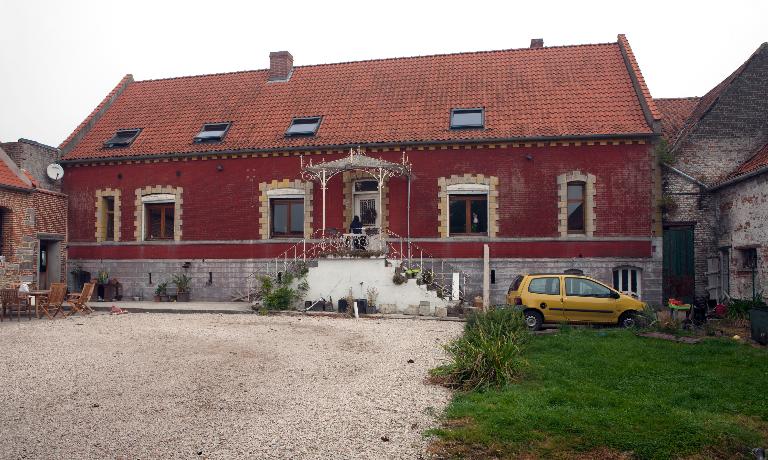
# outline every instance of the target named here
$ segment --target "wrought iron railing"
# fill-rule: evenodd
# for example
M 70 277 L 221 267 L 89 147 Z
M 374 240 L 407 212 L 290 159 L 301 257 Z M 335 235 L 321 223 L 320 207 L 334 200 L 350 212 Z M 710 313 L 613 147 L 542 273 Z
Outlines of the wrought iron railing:
M 469 275 L 443 259 L 435 257 L 421 247 L 410 240 L 387 229 L 387 260 L 399 260 L 402 266 L 412 273 L 417 273 L 423 283 L 434 288 L 443 297 L 453 300 L 467 301 L 467 289 L 469 281 Z

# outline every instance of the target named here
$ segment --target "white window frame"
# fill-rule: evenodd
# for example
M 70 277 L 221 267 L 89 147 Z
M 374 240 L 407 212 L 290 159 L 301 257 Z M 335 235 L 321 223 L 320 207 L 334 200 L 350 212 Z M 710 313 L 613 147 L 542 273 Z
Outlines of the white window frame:
M 612 272 L 612 287 L 618 291 L 624 293 L 628 292 L 636 295 L 638 299 L 642 299 L 642 269 L 634 266 L 620 266 L 614 268 Z M 636 272 L 637 286 L 637 293 L 630 290 L 624 292 L 621 288 L 624 277 L 624 273 L 626 270 L 627 284 L 631 290 L 631 273 L 632 271 Z M 614 274 L 618 272 L 618 286 L 613 285 Z

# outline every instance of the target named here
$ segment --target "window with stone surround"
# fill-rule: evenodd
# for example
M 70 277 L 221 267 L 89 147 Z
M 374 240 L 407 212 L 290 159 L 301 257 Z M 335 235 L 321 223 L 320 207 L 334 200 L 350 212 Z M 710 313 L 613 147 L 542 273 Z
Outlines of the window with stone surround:
M 498 177 L 490 176 L 465 174 L 461 176 L 456 175 L 446 178 L 438 178 L 439 192 L 438 218 L 439 224 L 438 231 L 441 237 L 482 236 L 495 237 L 498 232 Z
M 161 186 L 149 186 L 136 190 L 135 215 L 135 241 L 180 241 L 182 237 L 182 201 L 183 187 Z
M 107 189 L 96 191 L 96 223 L 95 236 L 97 242 L 113 242 L 120 241 L 121 203 L 121 190 Z
M 262 239 L 279 238 L 309 238 L 312 233 L 312 217 L 313 183 L 296 180 L 283 179 L 260 183 L 260 209 L 260 235 Z
M 558 195 L 558 233 L 563 237 L 593 236 L 596 228 L 595 215 L 595 176 L 577 171 L 571 172 L 562 174 L 557 177 Z

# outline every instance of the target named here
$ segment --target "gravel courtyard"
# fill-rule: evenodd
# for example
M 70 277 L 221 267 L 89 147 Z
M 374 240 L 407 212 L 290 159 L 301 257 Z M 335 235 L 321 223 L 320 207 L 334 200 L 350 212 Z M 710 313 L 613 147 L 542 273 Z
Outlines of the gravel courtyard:
M 451 396 L 447 390 L 422 383 L 427 371 L 445 358 L 440 346 L 460 332 L 462 323 L 408 320 L 357 320 L 311 317 L 264 317 L 253 315 L 183 314 L 129 314 L 118 316 L 96 314 L 65 319 L 0 323 L 0 383 L 3 393 L 0 403 L 0 458 L 234 458 L 421 458 L 426 443 L 421 433 L 433 424 Z

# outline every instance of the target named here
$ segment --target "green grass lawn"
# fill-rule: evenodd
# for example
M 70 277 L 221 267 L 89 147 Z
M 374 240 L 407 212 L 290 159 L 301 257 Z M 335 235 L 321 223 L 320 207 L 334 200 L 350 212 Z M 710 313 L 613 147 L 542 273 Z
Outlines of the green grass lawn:
M 645 459 L 688 458 L 752 458 L 749 449 L 757 446 L 768 447 L 768 351 L 726 340 L 707 340 L 694 345 L 637 337 L 627 330 L 573 330 L 536 337 L 525 356 L 530 365 L 523 381 L 501 390 L 458 394 L 446 412 L 445 427 L 435 431 L 440 440 L 434 447 L 444 455 L 474 457 L 557 457 L 623 455 Z

